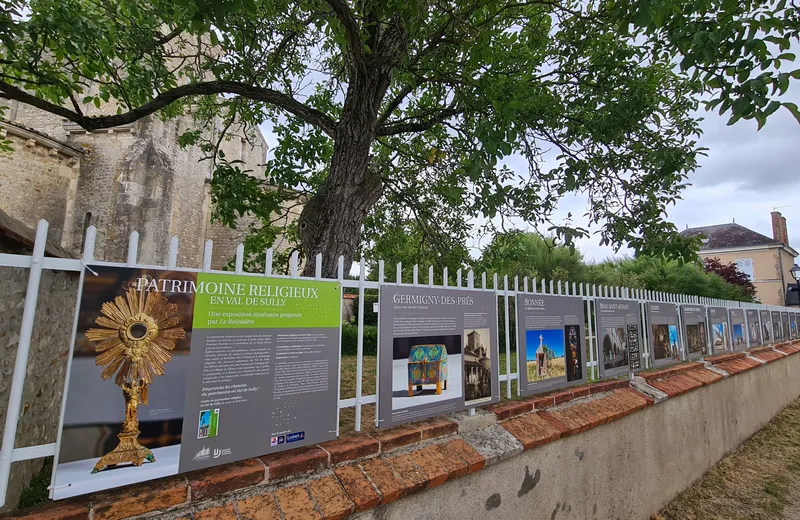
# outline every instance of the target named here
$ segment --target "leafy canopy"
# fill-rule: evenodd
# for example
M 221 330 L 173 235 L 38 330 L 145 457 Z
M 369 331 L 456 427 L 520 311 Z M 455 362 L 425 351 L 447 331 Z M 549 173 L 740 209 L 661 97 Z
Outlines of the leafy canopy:
M 417 242 L 431 244 L 448 236 L 458 241 L 471 229 L 463 223 L 481 219 L 489 229 L 497 219 L 515 217 L 534 224 L 548 223 L 560 196 L 577 191 L 589 194 L 588 218 L 599 227 L 602 244 L 628 244 L 635 252 L 692 257 L 692 242 L 682 239 L 664 217 L 696 166 L 698 122 L 694 113 L 702 96 L 706 105 L 736 119 L 757 119 L 760 125 L 782 105 L 798 117 L 797 106 L 775 99 L 800 72 L 786 69 L 795 59 L 788 49 L 798 36 L 798 9 L 785 1 L 693 0 L 352 0 L 4 0 L 0 9 L 0 93 L 95 129 L 132 122 L 155 113 L 167 118 L 189 111 L 201 122 L 220 121 L 227 130 L 235 121 L 250 130 L 267 120 L 278 138 L 264 172 L 253 176 L 214 152 L 224 135 L 200 131 L 186 132 L 181 143 L 201 146 L 220 163 L 220 179 L 212 184 L 216 219 L 233 226 L 244 213 L 259 217 L 249 252 L 269 242 L 276 213 L 300 190 L 314 206 L 296 239 L 310 259 L 325 246 L 352 259 L 363 224 L 367 224 L 366 242 L 396 225 L 418 224 Z M 568 243 L 588 230 L 553 222 L 549 230 Z M 510 160 L 523 161 L 522 174 L 504 165 Z M 350 227 L 335 227 L 339 218 Z

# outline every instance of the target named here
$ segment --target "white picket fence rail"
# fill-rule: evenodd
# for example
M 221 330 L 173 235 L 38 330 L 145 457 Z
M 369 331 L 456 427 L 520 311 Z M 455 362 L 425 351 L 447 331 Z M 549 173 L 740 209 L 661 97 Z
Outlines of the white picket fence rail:
M 519 378 L 511 364 L 512 341 L 516 349 L 517 338 L 511 334 L 511 299 L 522 293 L 569 295 L 582 298 L 585 304 L 589 358 L 585 363 L 592 380 L 599 374 L 598 363 L 599 351 L 595 334 L 593 303 L 596 298 L 615 298 L 636 301 L 640 306 L 640 316 L 644 316 L 645 302 L 658 302 L 679 305 L 683 304 L 784 311 L 788 308 L 623 287 L 614 287 L 541 280 L 504 276 L 501 284 L 497 274 L 493 275 L 489 285 L 486 272 L 480 275 L 480 286 L 476 286 L 475 273 L 458 270 L 454 276 L 455 284 L 451 285 L 447 267 L 442 272 L 442 284 L 434 284 L 434 267 L 428 267 L 427 284 L 420 281 L 419 265 L 412 266 L 412 284 L 402 284 L 403 264 L 397 263 L 394 280 L 386 280 L 384 261 L 378 261 L 377 281 L 368 281 L 364 258 L 358 263 L 358 279 L 345 278 L 344 258 L 339 256 L 336 280 L 344 287 L 358 289 L 358 329 L 355 397 L 339 400 L 339 410 L 355 407 L 355 429 L 360 432 L 363 405 L 376 404 L 377 395 L 363 395 L 362 388 L 364 352 L 364 292 L 368 289 L 378 290 L 385 284 L 490 291 L 503 300 L 504 314 L 497 317 L 505 321 L 505 374 L 499 374 L 500 383 L 506 383 L 505 393 L 507 398 L 512 398 L 511 382 Z M 137 264 L 139 240 L 138 232 L 131 232 L 126 263 L 96 261 L 94 257 L 96 230 L 93 225 L 87 229 L 83 256 L 79 259 L 52 258 L 44 256 L 49 223 L 43 220 L 38 223 L 32 255 L 0 254 L 0 267 L 28 268 L 29 274 L 12 380 L 10 388 L 0 455 L 0 506 L 4 506 L 12 462 L 55 456 L 58 451 L 58 442 L 17 448 L 16 443 L 18 425 L 42 270 L 70 271 L 80 273 L 80 286 L 87 271 L 94 265 L 162 269 L 175 269 L 193 272 L 224 272 L 211 269 L 213 245 L 211 239 L 205 243 L 202 268 L 177 268 L 178 240 L 175 236 L 170 240 L 168 258 L 165 266 Z M 265 251 L 265 269 L 263 273 L 243 272 L 244 248 L 240 243 L 236 251 L 234 274 L 282 278 L 300 278 L 322 280 L 322 258 L 318 254 L 315 277 L 303 277 L 298 274 L 299 263 L 297 251 L 291 255 L 288 275 L 273 273 L 273 249 Z M 74 324 L 69 347 L 65 387 L 68 382 L 80 301 L 76 296 Z M 644 368 L 649 366 L 649 349 L 646 327 L 642 327 L 643 336 L 641 356 Z M 66 396 L 63 391 L 60 424 L 63 420 Z

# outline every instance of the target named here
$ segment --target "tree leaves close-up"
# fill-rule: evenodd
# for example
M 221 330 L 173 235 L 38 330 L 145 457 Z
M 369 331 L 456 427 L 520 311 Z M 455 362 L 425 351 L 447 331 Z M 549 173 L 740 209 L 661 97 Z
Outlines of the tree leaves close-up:
M 588 220 L 607 246 L 629 245 L 634 252 L 692 259 L 695 243 L 680 237 L 665 216 L 697 168 L 700 105 L 730 115 L 730 122 L 755 118 L 760 126 L 781 106 L 798 116 L 797 106 L 777 99 L 800 74 L 793 66 L 800 17 L 795 6 L 784 1 L 590 0 L 586 1 L 434 0 L 425 3 L 388 0 L 202 0 L 36 0 L 3 0 L 0 9 L 0 95 L 68 118 L 89 131 L 126 124 L 154 114 L 167 118 L 190 112 L 199 121 L 218 119 L 254 131 L 266 121 L 276 137 L 264 172 L 244 172 L 215 153 L 223 136 L 191 132 L 181 138 L 184 146 L 199 146 L 217 162 L 212 189 L 215 218 L 231 226 L 245 214 L 258 218 L 248 249 L 263 248 L 276 233 L 274 213 L 300 192 L 306 201 L 294 232 L 307 273 L 314 273 L 317 253 L 322 253 L 324 275 L 334 275 L 340 254 L 349 263 L 360 250 L 409 252 L 401 240 L 406 236 L 419 255 L 455 255 L 445 265 L 465 259 L 465 239 L 513 220 L 547 227 L 568 245 L 589 230 L 550 220 L 561 196 L 577 192 L 589 195 Z M 526 166 L 519 171 L 505 165 L 520 158 Z

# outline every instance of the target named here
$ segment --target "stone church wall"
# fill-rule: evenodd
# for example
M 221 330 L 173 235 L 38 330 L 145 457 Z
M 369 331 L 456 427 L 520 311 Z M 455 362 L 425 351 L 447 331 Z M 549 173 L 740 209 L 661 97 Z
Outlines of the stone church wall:
M 35 229 L 39 219 L 46 219 L 50 224 L 50 235 L 54 241 L 59 242 L 64 234 L 65 216 L 70 198 L 70 193 L 76 189 L 81 153 L 77 150 L 72 150 L 40 134 L 8 124 L 3 124 L 0 132 L 13 148 L 13 152 L 0 152 L 0 208 L 29 227 Z

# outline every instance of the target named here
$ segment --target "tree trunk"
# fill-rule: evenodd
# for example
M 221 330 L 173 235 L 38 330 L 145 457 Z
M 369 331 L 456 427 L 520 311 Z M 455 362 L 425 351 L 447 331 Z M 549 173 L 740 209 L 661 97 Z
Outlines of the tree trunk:
M 316 254 L 322 253 L 322 276 L 332 278 L 336 277 L 339 256 L 343 256 L 345 275 L 349 272 L 356 249 L 360 242 L 363 222 L 369 212 L 382 195 L 383 185 L 379 175 L 370 169 L 370 149 L 375 136 L 377 120 L 374 99 L 377 93 L 373 85 L 355 82 L 350 86 L 336 134 L 330 172 L 320 189 L 306 205 L 298 221 L 299 232 L 302 250 L 306 258 L 303 275 L 313 276 L 316 268 Z

